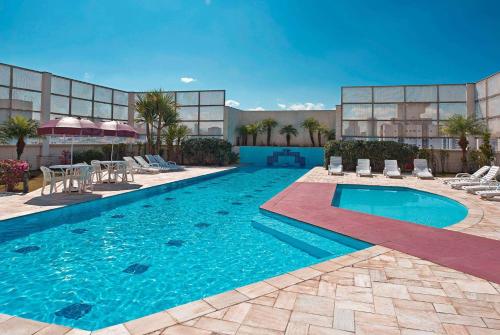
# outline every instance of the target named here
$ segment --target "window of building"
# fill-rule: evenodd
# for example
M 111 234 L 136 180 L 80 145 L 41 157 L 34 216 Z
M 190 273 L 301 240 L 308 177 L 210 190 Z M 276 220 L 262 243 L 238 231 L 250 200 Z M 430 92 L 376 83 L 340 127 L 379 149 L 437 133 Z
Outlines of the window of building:
M 372 87 L 343 87 L 342 90 L 342 103 L 368 103 L 372 102 Z

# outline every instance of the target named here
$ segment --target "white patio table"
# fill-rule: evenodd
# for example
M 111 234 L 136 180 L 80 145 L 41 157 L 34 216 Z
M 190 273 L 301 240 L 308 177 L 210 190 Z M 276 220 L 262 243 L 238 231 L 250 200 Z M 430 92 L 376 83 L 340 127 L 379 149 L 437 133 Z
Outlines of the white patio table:
M 67 192 L 71 192 L 76 191 L 73 185 L 72 186 L 73 181 L 71 177 L 75 174 L 75 170 L 76 170 L 84 166 L 88 166 L 87 164 L 79 163 L 75 164 L 63 164 L 48 166 L 52 170 L 58 170 L 62 171 L 66 178 L 69 178 L 69 184 L 67 190 Z
M 125 161 L 121 160 L 115 160 L 113 161 L 99 161 L 100 163 L 101 164 L 105 166 L 108 172 L 108 181 L 106 182 L 110 183 L 117 182 L 110 176 L 112 176 L 112 172 L 113 172 L 115 168 L 117 163 L 125 163 Z

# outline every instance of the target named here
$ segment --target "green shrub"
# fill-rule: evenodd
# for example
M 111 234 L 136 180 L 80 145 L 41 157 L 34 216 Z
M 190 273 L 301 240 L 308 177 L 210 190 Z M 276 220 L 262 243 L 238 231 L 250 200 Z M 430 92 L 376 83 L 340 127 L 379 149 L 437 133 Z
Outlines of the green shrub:
M 223 139 L 209 138 L 192 138 L 183 142 L 182 149 L 183 162 L 186 164 L 199 165 L 219 165 L 221 166 L 236 163 L 239 156 L 231 151 L 232 147 L 231 143 Z
M 419 150 L 417 146 L 400 143 L 392 141 L 328 141 L 325 146 L 325 168 L 327 168 L 330 156 L 341 156 L 345 170 L 355 170 L 357 161 L 360 158 L 370 159 L 371 164 L 373 171 L 383 171 L 384 165 L 384 160 L 389 159 L 396 159 L 402 170 L 409 169 L 412 164 L 412 160 L 417 156 Z
M 98 150 L 92 149 L 73 153 L 73 162 L 75 163 L 87 162 L 89 165 L 92 160 L 105 160 L 105 157 L 103 152 Z

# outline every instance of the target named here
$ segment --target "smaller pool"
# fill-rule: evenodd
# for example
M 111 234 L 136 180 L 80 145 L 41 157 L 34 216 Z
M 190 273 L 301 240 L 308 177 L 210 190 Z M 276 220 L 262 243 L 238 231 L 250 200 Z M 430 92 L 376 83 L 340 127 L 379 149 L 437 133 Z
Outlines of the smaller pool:
M 419 224 L 441 228 L 457 223 L 465 218 L 468 212 L 467 208 L 455 200 L 435 194 L 404 187 L 376 186 L 344 184 L 339 184 L 336 188 L 335 194 L 332 202 L 333 206 L 337 207 L 390 218 L 407 221 Z

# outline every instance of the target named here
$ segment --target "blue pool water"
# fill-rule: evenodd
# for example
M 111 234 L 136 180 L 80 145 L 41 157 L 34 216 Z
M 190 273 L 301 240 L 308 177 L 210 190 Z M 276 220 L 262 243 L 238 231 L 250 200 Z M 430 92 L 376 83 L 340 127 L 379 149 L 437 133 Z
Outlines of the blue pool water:
M 123 322 L 290 271 L 367 247 L 368 244 L 290 220 L 282 221 L 259 210 L 259 206 L 302 175 L 307 170 L 286 168 L 278 169 L 240 168 L 233 171 L 187 181 L 178 182 L 0 222 L 0 312 L 38 320 L 92 330 Z
M 333 200 L 333 206 L 375 215 L 441 228 L 457 223 L 465 218 L 468 212 L 467 208 L 455 200 L 435 194 L 404 187 L 394 187 L 359 185 L 341 184 L 336 186 L 336 191 Z

